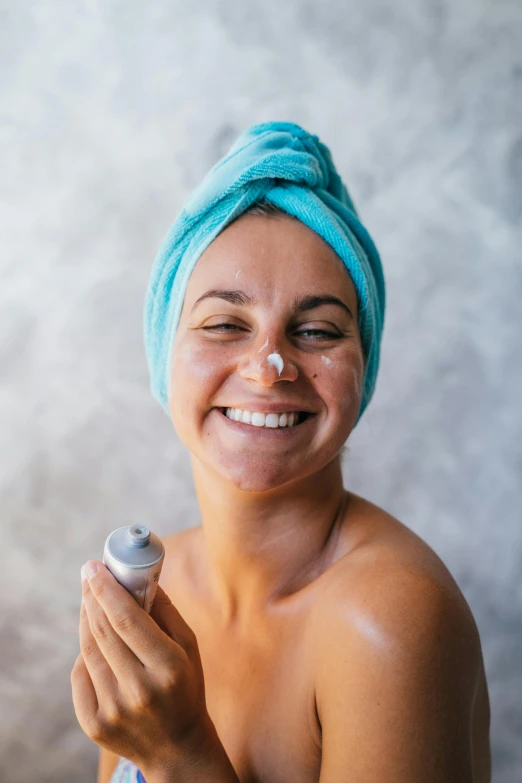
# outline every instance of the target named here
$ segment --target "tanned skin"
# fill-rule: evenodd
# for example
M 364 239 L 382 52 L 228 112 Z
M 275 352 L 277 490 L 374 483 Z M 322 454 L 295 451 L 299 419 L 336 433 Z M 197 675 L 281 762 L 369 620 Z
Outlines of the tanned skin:
M 169 406 L 174 427 L 190 454 L 202 523 L 163 539 L 167 551 L 160 583 L 196 635 L 204 669 L 207 708 L 241 783 L 490 783 L 491 777 L 488 692 L 479 635 L 472 613 L 453 577 L 433 550 L 398 519 L 342 486 L 341 451 L 357 420 L 361 401 L 364 366 L 355 287 L 335 251 L 307 226 L 292 218 L 243 215 L 217 236 L 198 261 L 189 282 L 173 350 Z M 232 426 L 219 409 L 228 407 L 262 411 L 272 402 L 288 403 L 293 410 L 307 410 L 312 416 L 286 437 L 255 436 L 252 425 Z M 306 295 L 339 297 L 348 309 L 327 303 L 303 311 L 295 307 Z M 117 760 L 102 753 L 98 783 L 107 783 Z M 196 303 L 208 290 L 242 291 Z M 276 352 L 284 360 L 282 371 L 268 357 Z

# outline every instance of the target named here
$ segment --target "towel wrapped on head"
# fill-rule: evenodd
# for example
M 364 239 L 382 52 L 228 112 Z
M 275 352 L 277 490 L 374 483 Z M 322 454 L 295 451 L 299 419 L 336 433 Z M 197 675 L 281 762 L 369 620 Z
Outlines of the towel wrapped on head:
M 153 394 L 169 415 L 168 404 L 172 348 L 190 275 L 199 257 L 222 230 L 257 201 L 268 202 L 299 219 L 331 245 L 345 265 L 355 287 L 358 301 L 358 319 L 365 364 L 362 397 L 357 423 L 373 395 L 378 369 L 385 308 L 385 282 L 379 254 L 370 235 L 361 222 L 346 187 L 335 168 L 330 151 L 319 139 L 295 123 L 272 121 L 251 126 L 239 136 L 226 155 L 212 167 L 202 182 L 189 197 L 165 238 L 153 264 L 145 299 L 144 314 L 145 347 Z

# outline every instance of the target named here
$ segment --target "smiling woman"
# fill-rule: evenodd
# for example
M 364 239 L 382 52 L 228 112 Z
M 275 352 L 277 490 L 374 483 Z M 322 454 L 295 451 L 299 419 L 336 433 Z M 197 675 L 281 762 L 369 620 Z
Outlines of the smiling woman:
M 179 436 L 191 453 L 197 476 L 204 466 L 241 490 L 264 492 L 311 477 L 340 500 L 326 474 L 340 470 L 335 459 L 356 423 L 360 409 L 364 368 L 364 357 L 357 320 L 357 294 L 346 269 L 332 248 L 310 228 L 294 219 L 242 215 L 226 228 L 204 251 L 191 275 L 173 349 L 168 410 Z M 266 414 L 296 415 L 279 427 Z M 227 289 L 234 277 L 241 268 L 236 290 Z M 222 409 L 236 410 L 234 417 L 223 415 Z M 279 367 L 268 359 L 280 356 Z
M 142 754 L 147 783 L 211 780 L 250 783 L 332 783 L 349 779 L 367 783 L 489 783 L 489 704 L 480 641 L 473 616 L 453 577 L 431 548 L 391 514 L 343 487 L 341 451 L 372 397 L 377 375 L 386 301 L 381 261 L 324 144 L 294 123 L 275 122 L 249 127 L 190 197 L 160 249 L 152 271 L 145 306 L 145 342 L 153 390 L 190 454 L 202 525 L 163 538 L 166 551 L 161 580 L 188 641 L 183 660 L 199 687 L 197 705 L 175 670 L 166 680 L 186 695 L 201 742 L 190 752 L 164 728 L 154 697 L 141 687 L 139 729 L 162 737 L 152 755 L 150 741 Z M 137 779 L 141 755 L 119 726 L 120 746 L 104 737 L 98 783 L 107 783 L 118 759 L 117 747 L 131 747 L 134 765 L 121 758 L 111 781 Z M 168 639 L 152 633 L 159 652 L 170 649 Z

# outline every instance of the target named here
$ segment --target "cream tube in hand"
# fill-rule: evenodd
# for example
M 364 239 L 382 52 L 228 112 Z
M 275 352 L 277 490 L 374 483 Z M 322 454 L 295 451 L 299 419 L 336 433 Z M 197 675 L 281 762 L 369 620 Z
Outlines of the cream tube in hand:
M 111 572 L 120 584 L 124 586 L 146 612 L 150 612 L 155 595 L 164 558 L 165 551 L 161 540 L 142 523 L 129 526 L 123 526 L 113 531 L 106 539 L 103 556 L 103 562 Z

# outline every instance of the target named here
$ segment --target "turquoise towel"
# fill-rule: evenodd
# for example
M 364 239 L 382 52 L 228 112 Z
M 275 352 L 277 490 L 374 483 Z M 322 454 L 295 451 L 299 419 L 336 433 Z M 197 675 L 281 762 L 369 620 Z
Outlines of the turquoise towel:
M 109 782 L 110 783 L 147 783 L 145 779 L 135 764 L 122 756 L 119 757 L 118 762 Z
M 373 395 L 378 368 L 385 307 L 385 283 L 379 254 L 368 232 L 360 221 L 347 189 L 336 170 L 329 149 L 318 138 L 294 123 L 272 121 L 251 126 L 239 136 L 227 154 L 212 167 L 202 182 L 189 197 L 165 238 L 154 262 L 144 303 L 144 325 L 145 347 L 153 394 L 169 416 L 168 404 L 171 352 L 190 275 L 200 255 L 219 233 L 254 202 L 263 199 L 294 215 L 328 242 L 343 261 L 353 281 L 358 297 L 360 334 L 366 363 L 358 422 Z
M 110 779 L 109 783 L 146 783 L 145 779 L 134 763 L 122 757 L 120 757 L 117 765 Z

